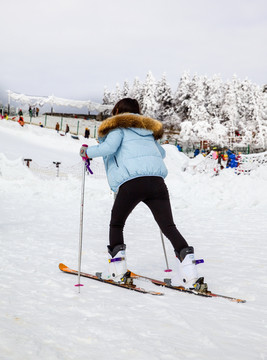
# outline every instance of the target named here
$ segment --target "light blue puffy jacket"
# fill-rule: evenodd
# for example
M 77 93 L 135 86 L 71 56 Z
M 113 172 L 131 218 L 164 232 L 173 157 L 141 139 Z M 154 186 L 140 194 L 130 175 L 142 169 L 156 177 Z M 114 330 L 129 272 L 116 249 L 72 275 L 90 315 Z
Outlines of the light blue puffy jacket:
M 99 157 L 103 157 L 108 180 L 111 189 L 116 192 L 123 183 L 134 178 L 145 176 L 159 176 L 165 178 L 168 172 L 163 160 L 165 156 L 165 151 L 153 136 L 159 137 L 157 131 L 153 125 L 162 126 L 158 121 L 135 114 L 120 114 L 106 120 L 102 123 L 99 129 L 99 135 L 108 134 L 99 138 L 100 144 L 96 146 L 88 147 L 87 154 L 90 158 Z M 135 127 L 127 127 L 132 125 Z

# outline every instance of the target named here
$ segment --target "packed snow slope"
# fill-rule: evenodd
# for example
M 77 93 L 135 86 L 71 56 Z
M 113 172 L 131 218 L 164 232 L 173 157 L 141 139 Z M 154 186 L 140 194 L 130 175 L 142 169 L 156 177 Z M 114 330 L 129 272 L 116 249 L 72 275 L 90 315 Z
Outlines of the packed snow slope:
M 222 171 L 218 177 L 211 174 L 191 174 L 183 170 L 191 160 L 171 145 L 165 145 L 167 156 L 165 161 L 169 171 L 166 181 L 169 189 L 176 224 L 189 243 L 195 247 L 196 257 L 205 259 L 205 263 L 199 266 L 199 273 L 204 276 L 210 288 L 215 292 L 247 299 L 246 304 L 238 304 L 220 299 L 207 299 L 160 288 L 166 295 L 158 297 L 140 294 L 82 278 L 83 285 L 79 294 L 76 284 L 77 278 L 59 271 L 58 264 L 62 262 L 73 268 L 77 268 L 80 218 L 81 178 L 76 176 L 43 178 L 24 165 L 22 159 L 29 157 L 42 167 L 58 160 L 70 166 L 80 163 L 79 148 L 85 139 L 74 140 L 69 136 L 62 137 L 54 131 L 27 125 L 22 128 L 15 122 L 0 121 L 0 241 L 1 245 L 0 280 L 0 360 L 61 360 L 104 359 L 127 360 L 228 359 L 267 359 L 267 294 L 266 275 L 267 271 L 266 252 L 267 169 L 262 167 L 247 176 L 237 176 L 231 169 Z M 106 246 L 108 242 L 109 218 L 114 196 L 109 189 L 103 171 L 103 176 L 86 176 L 85 195 L 82 270 L 91 273 L 106 270 Z M 127 246 L 128 267 L 135 272 L 161 279 L 172 274 L 163 272 L 166 267 L 159 230 L 146 206 L 141 203 L 131 214 L 126 224 L 124 233 Z M 165 241 L 169 263 L 174 272 L 177 260 L 167 239 Z M 140 286 L 160 290 L 149 283 L 139 282 Z M 97 164 L 103 167 L 101 159 L 94 159 L 92 165 Z M 96 144 L 95 140 L 89 138 L 88 145 Z

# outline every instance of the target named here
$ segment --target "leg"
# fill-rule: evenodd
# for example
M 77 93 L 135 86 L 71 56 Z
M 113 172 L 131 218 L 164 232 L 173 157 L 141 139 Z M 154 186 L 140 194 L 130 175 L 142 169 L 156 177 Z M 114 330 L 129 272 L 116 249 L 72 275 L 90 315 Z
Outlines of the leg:
M 178 266 L 178 272 L 172 279 L 172 285 L 177 286 L 183 285 L 185 287 L 191 289 L 207 289 L 207 285 L 203 283 L 203 278 L 199 279 L 195 263 L 194 252 L 193 246 L 187 246 L 189 245 L 177 229 L 174 223 L 171 208 L 168 191 L 163 179 L 155 179 L 151 185 L 151 190 L 144 202 L 151 210 L 156 221 L 164 234 L 171 242 L 174 248 L 176 257 L 179 259 Z M 199 282 L 201 279 L 202 283 Z
M 135 191 L 134 182 L 134 180 L 125 183 L 120 187 L 113 206 L 111 213 L 110 228 L 109 236 L 110 248 L 111 252 L 115 247 L 115 246 L 124 244 L 123 233 L 123 229 L 126 221 L 129 215 L 136 205 L 141 201 Z
M 150 209 L 155 219 L 164 235 L 170 240 L 175 250 L 179 252 L 184 248 L 188 247 L 188 244 L 184 238 L 180 233 L 176 227 L 174 223 L 171 208 L 168 191 L 163 179 L 157 178 L 157 183 L 153 188 L 155 194 L 144 200 L 144 202 Z
M 108 278 L 116 282 L 122 282 L 126 281 L 127 277 L 125 275 L 127 271 L 127 265 L 125 249 L 126 247 L 123 240 L 123 230 L 126 220 L 130 213 L 139 202 L 140 194 L 138 197 L 138 191 L 140 187 L 136 181 L 132 180 L 127 182 L 121 186 L 115 200 L 112 211 L 111 215 L 110 228 L 110 245 L 108 246 L 109 268 L 109 273 Z

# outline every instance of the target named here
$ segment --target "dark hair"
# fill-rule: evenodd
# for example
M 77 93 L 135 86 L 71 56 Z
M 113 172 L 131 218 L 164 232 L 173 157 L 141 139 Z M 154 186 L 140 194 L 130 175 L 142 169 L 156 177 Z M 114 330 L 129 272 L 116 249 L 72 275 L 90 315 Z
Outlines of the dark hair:
M 121 99 L 114 107 L 112 111 L 112 115 L 115 115 L 123 113 L 135 113 L 140 114 L 140 108 L 137 100 L 135 99 L 127 98 L 123 98 L 125 99 Z

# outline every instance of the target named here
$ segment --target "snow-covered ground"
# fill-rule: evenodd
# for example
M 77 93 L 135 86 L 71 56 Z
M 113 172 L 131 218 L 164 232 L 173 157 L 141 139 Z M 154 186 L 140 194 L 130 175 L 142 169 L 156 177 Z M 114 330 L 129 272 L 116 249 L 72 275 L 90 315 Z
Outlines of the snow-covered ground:
M 267 359 L 267 269 L 266 252 L 267 168 L 263 166 L 248 176 L 237 176 L 230 168 L 215 177 L 210 174 L 191 174 L 182 170 L 190 160 L 173 146 L 165 145 L 167 153 L 166 162 L 169 172 L 166 182 L 169 188 L 176 224 L 189 243 L 195 247 L 196 257 L 205 259 L 205 264 L 199 266 L 199 272 L 204 275 L 212 291 L 246 299 L 248 303 L 238 304 L 220 299 L 207 299 L 164 289 L 165 296 L 157 297 L 132 292 L 85 279 L 80 294 L 75 286 L 78 278 L 60 272 L 57 265 L 62 262 L 73 268 L 77 268 L 80 216 L 81 178 L 72 176 L 65 178 L 56 177 L 42 178 L 22 164 L 22 158 L 30 157 L 41 166 L 46 166 L 54 161 L 71 166 L 80 163 L 79 148 L 85 139 L 75 140 L 69 136 L 61 137 L 55 131 L 26 125 L 22 129 L 17 123 L 0 120 L 0 230 L 1 257 L 0 268 L 0 360 L 72 360 L 95 359 L 130 360 L 225 359 Z M 86 176 L 82 270 L 88 272 L 103 271 L 106 267 L 106 249 L 110 214 L 113 198 L 104 176 Z M 135 272 L 158 278 L 166 277 L 164 270 L 166 266 L 159 231 L 148 209 L 141 203 L 130 216 L 125 228 L 125 239 L 127 246 L 128 266 Z M 174 270 L 177 262 L 170 244 L 165 240 L 170 267 Z M 102 159 L 93 160 L 92 166 L 102 166 Z M 152 288 L 150 284 L 142 282 L 142 286 Z M 88 139 L 88 144 L 94 144 L 96 140 Z

